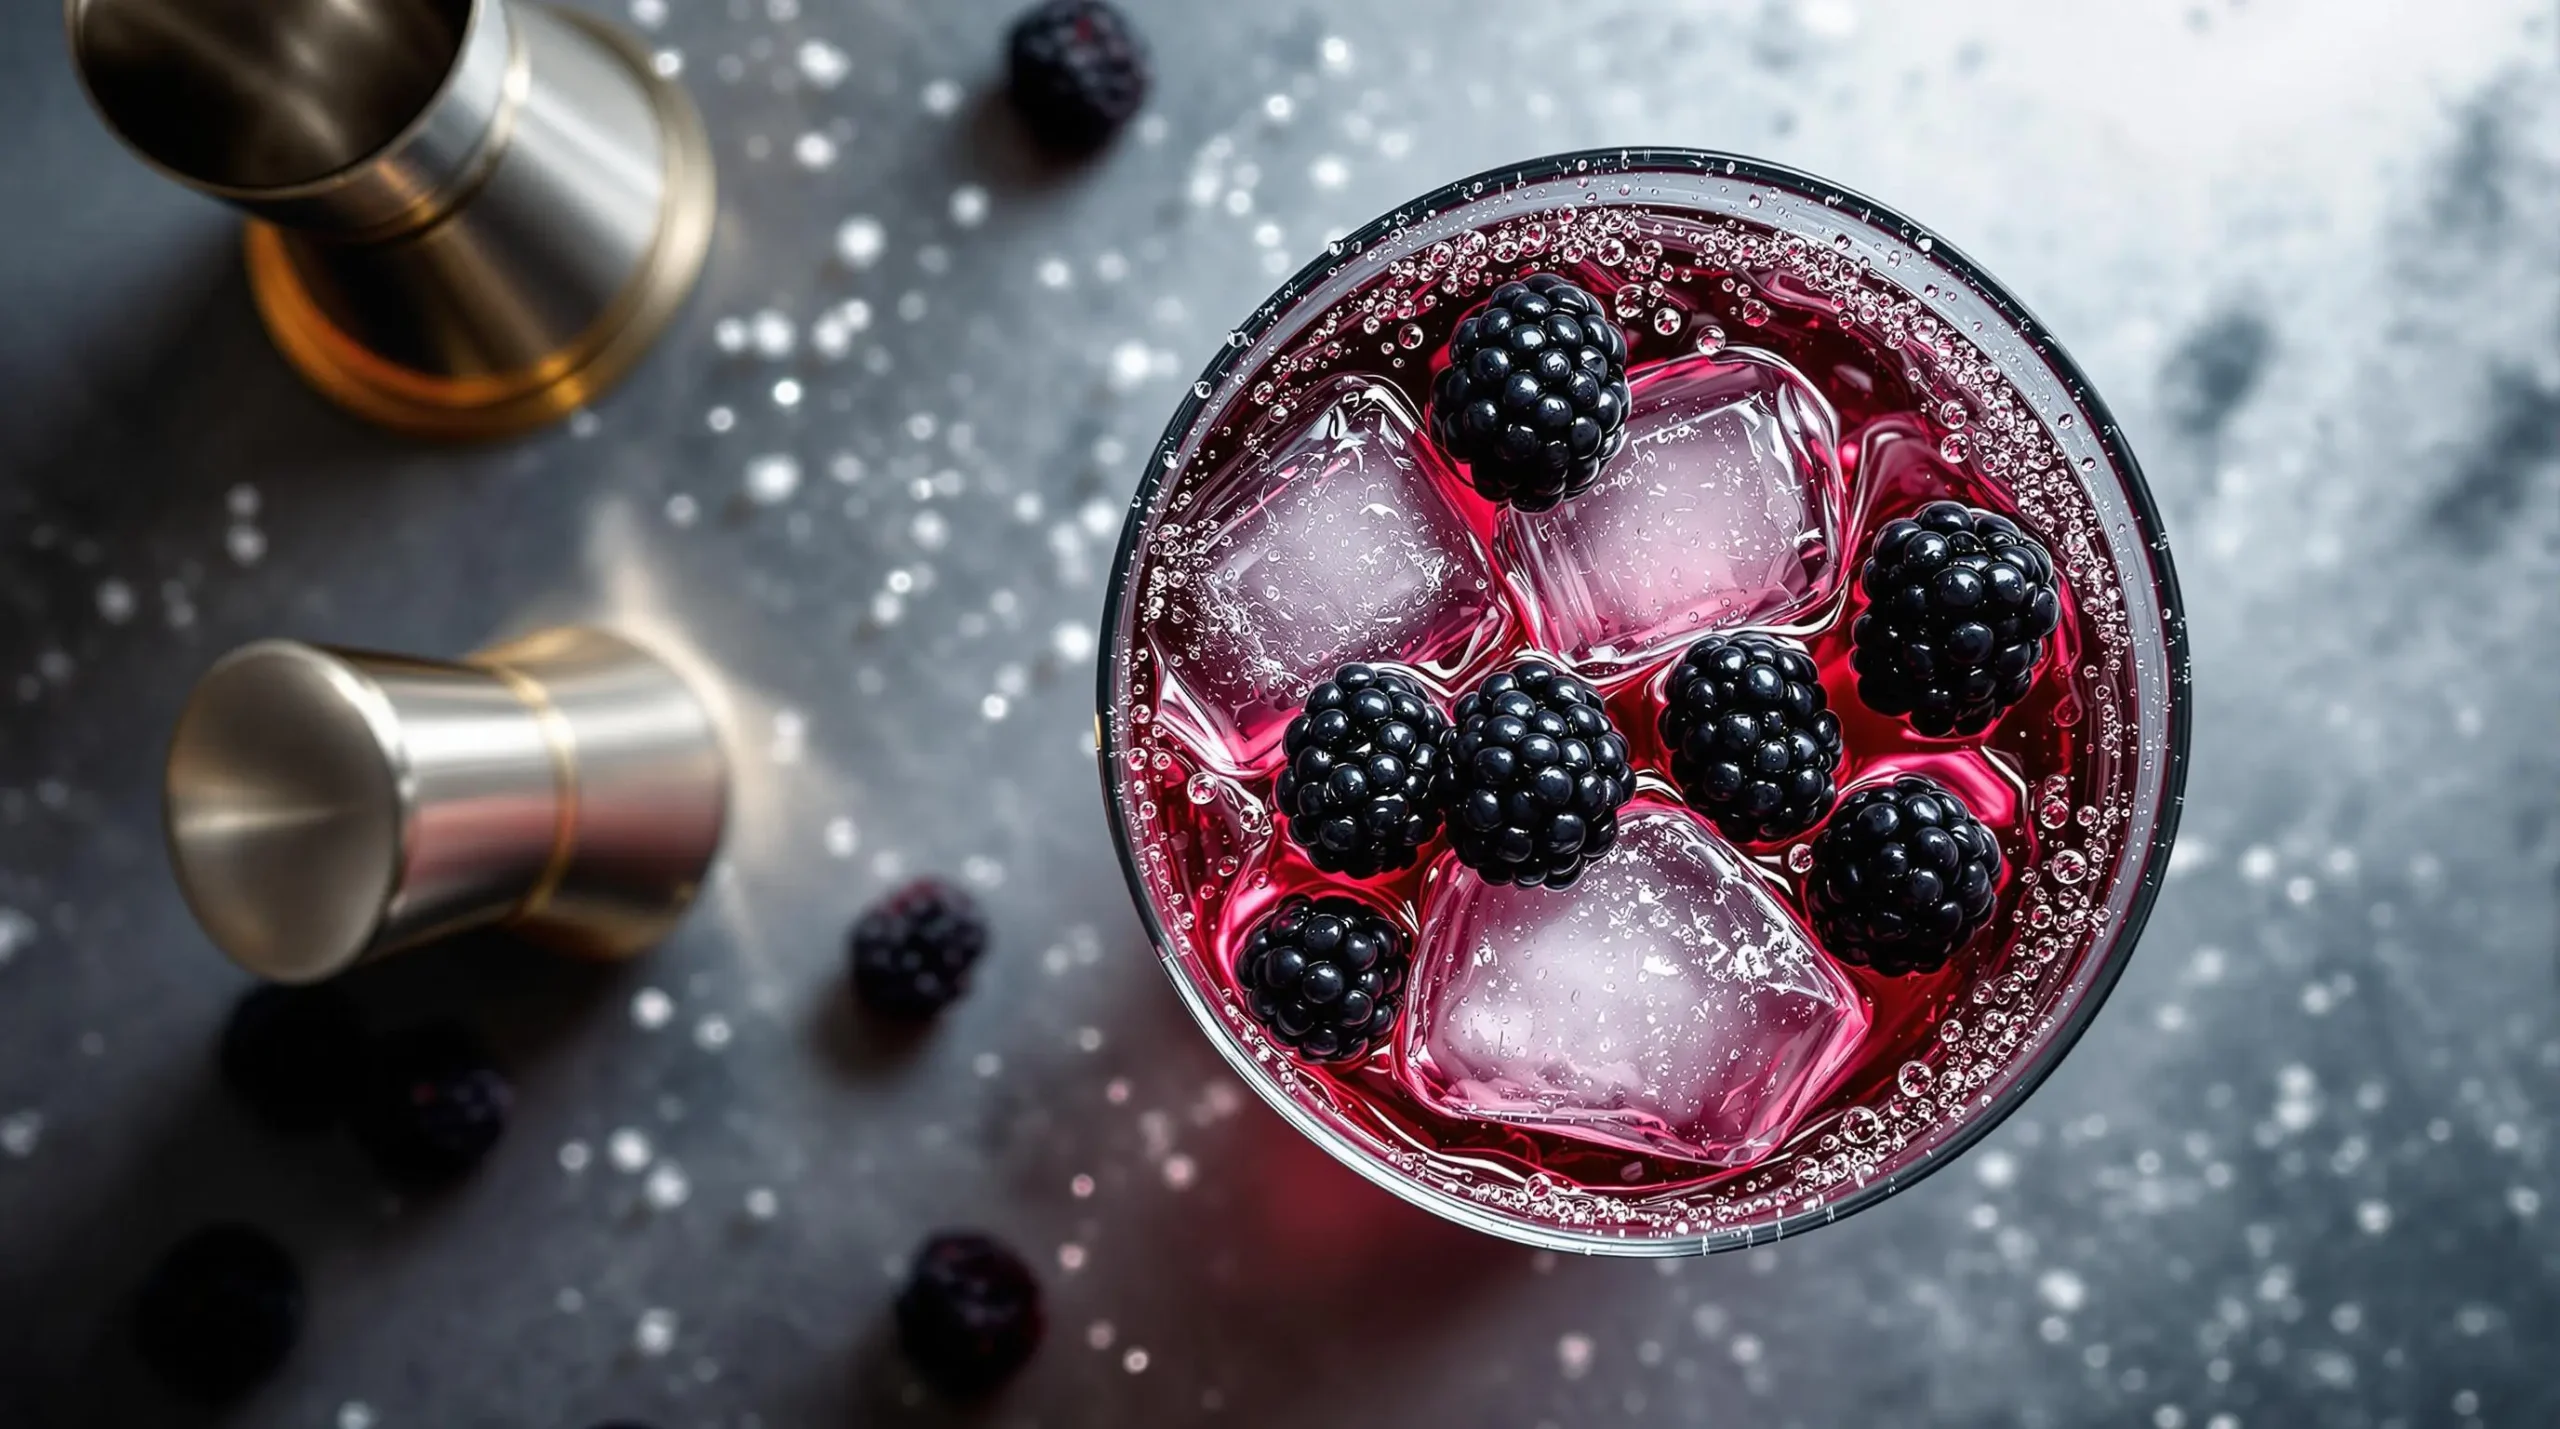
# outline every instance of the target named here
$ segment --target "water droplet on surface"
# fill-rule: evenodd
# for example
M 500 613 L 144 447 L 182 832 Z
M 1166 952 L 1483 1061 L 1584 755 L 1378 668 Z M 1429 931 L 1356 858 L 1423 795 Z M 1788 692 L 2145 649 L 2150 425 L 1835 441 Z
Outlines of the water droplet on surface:
M 885 252 L 886 238 L 885 227 L 876 219 L 862 214 L 844 220 L 837 230 L 835 242 L 838 257 L 849 266 L 858 269 L 872 267 Z

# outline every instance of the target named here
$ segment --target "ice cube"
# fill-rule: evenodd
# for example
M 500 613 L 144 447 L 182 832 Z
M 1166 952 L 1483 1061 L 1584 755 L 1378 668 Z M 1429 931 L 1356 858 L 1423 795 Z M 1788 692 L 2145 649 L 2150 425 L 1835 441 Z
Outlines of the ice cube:
M 1745 348 L 1658 363 L 1634 378 L 1628 440 L 1591 491 L 1545 513 L 1506 511 L 1498 538 L 1506 566 L 1529 584 L 1543 646 L 1598 668 L 1639 662 L 1707 629 L 1779 621 L 1817 602 L 1833 588 L 1846 493 L 1837 458 L 1837 419 L 1826 400 L 1801 374 L 1774 356 Z
M 1177 557 L 1159 565 L 1169 577 L 1150 637 L 1163 671 L 1167 720 L 1212 763 L 1231 772 L 1249 769 L 1267 756 L 1309 689 L 1345 661 L 1388 661 L 1445 676 L 1493 649 L 1511 625 L 1482 541 L 1452 501 L 1462 481 L 1420 436 L 1417 420 L 1396 389 L 1373 379 L 1347 374 L 1313 393 L 1258 452 L 1250 448 L 1205 485 L 1174 540 Z
M 1493 885 L 1445 862 L 1426 900 L 1418 971 L 1399 1047 L 1399 1072 L 1418 1097 L 1447 1113 L 1527 1125 L 1610 1146 L 1724 1166 L 1746 1165 L 1773 1151 L 1849 1062 L 1869 1022 L 1863 998 L 1732 851 L 1686 810 L 1656 807 L 1625 819 L 1615 848 L 1564 891 Z

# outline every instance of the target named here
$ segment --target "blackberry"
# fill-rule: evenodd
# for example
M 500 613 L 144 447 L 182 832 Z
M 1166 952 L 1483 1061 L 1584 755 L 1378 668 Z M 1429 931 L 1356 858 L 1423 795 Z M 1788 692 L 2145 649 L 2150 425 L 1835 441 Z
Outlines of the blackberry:
M 1827 949 L 1845 960 L 1891 975 L 1937 971 L 1991 916 L 2003 860 L 1996 839 L 1956 795 L 1925 775 L 1903 775 L 1890 784 L 1858 790 L 1842 801 L 1812 845 L 1813 864 L 1806 891 L 1813 922 Z
M 348 1092 L 362 1071 L 366 1038 L 360 1015 L 346 992 L 332 985 L 302 986 L 260 985 L 239 999 L 226 1025 L 218 1052 L 223 1081 L 265 1121 L 285 1131 L 314 1131 L 329 1125 L 342 1114 Z
M 1313 899 L 1301 894 L 1291 896 L 1253 930 L 1237 958 L 1236 976 L 1251 1014 L 1270 1036 L 1312 1063 L 1355 1061 L 1384 1043 L 1393 1030 L 1409 965 L 1408 943 L 1401 929 L 1377 911 L 1345 896 Z
M 1670 675 L 1659 730 L 1670 753 L 1672 773 L 1687 801 L 1734 839 L 1763 841 L 1788 838 L 1818 823 L 1836 799 L 1833 776 L 1844 753 L 1838 717 L 1830 710 L 1814 664 L 1801 646 L 1778 637 L 1750 633 L 1727 636 L 1710 635 L 1693 644 Z
M 401 1186 L 424 1190 L 455 1180 L 478 1165 L 502 1136 L 513 1099 L 512 1085 L 496 1067 L 484 1043 L 464 1025 L 449 1020 L 424 1024 L 386 1038 L 375 1048 L 355 1092 L 349 1115 L 355 1138 L 385 1176 Z
M 162 1381 L 183 1396 L 209 1405 L 236 1400 L 277 1369 L 298 1338 L 306 1309 L 302 1276 L 291 1255 L 267 1233 L 242 1224 L 216 1224 L 196 1231 L 167 1250 L 143 1279 L 133 1306 L 132 1333 L 137 1354 Z
M 912 1021 L 930 1017 L 966 992 L 970 970 L 985 952 L 989 932 L 975 901 L 960 889 L 936 879 L 918 879 L 879 900 L 861 915 L 849 935 L 849 956 L 855 989 L 864 1006 L 889 1018 Z
M 1283 747 L 1289 761 L 1277 781 L 1276 802 L 1290 834 L 1320 870 L 1361 878 L 1411 866 L 1443 822 L 1437 800 L 1444 755 L 1436 745 L 1449 726 L 1418 682 L 1405 675 L 1355 663 L 1341 666 L 1331 679 L 1317 686 L 1286 730 Z
M 1905 716 L 1914 730 L 1932 736 L 1976 734 L 2027 693 L 2060 615 L 2054 568 L 2049 553 L 2005 515 L 1942 500 L 1882 527 L 1861 570 L 1860 583 L 1869 604 L 1853 625 L 1853 662 L 1862 701 L 1882 713 Z
M 1490 882 L 1564 887 L 1614 842 L 1618 812 L 1635 788 L 1625 740 L 1613 727 L 1595 690 L 1534 657 L 1493 675 L 1459 701 L 1449 736 L 1447 808 L 1452 844 L 1458 858 Z
M 1044 1328 L 1040 1287 L 1028 1265 L 1012 1250 L 984 1234 L 945 1231 L 932 1237 L 917 1252 L 909 1278 L 895 1302 L 895 1317 L 904 1350 L 920 1375 L 935 1388 L 956 1398 L 988 1393 L 1016 1373 L 1036 1350 Z
M 1604 464 L 1621 447 L 1631 399 L 1626 379 L 1627 342 L 1592 295 L 1557 274 L 1542 273 L 1496 287 L 1484 307 L 1459 322 L 1448 344 L 1448 364 L 1436 381 L 1430 400 L 1431 433 L 1444 452 L 1468 466 L 1471 481 L 1485 498 L 1526 511 L 1544 511 L 1591 488 Z
M 1044 0 L 1017 19 L 1009 35 L 1008 96 L 1036 143 L 1055 154 L 1071 157 L 1097 149 L 1140 109 L 1150 85 L 1146 47 L 1126 15 L 1103 0 Z

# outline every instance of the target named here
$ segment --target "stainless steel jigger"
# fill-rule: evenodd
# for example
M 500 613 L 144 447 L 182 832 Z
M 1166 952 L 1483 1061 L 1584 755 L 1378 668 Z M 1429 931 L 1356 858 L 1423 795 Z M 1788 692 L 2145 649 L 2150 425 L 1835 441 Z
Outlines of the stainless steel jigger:
M 626 957 L 658 941 L 690 904 L 720 841 L 727 805 L 727 766 L 709 710 L 673 670 L 627 640 L 593 628 L 554 628 L 447 663 L 269 639 L 227 654 L 199 682 L 181 716 L 168 760 L 165 792 L 169 847 L 184 896 L 214 942 L 246 969 L 277 982 L 315 982 L 367 959 L 476 927 L 508 923 L 535 940 L 594 957 Z
M 129 148 L 167 176 L 245 211 L 251 287 L 267 328 L 290 361 L 317 389 L 365 418 L 420 435 L 496 436 L 540 425 L 579 406 L 630 368 L 669 320 L 699 274 L 714 221 L 713 163 L 698 114 L 680 86 L 657 73 L 647 52 L 598 19 L 521 0 L 64 0 L 73 58 L 96 108 Z

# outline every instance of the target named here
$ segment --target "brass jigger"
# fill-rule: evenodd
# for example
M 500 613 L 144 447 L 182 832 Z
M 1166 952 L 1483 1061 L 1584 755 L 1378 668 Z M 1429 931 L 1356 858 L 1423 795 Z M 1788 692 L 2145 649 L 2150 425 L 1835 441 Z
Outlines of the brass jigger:
M 628 957 L 661 939 L 692 901 L 719 844 L 727 806 L 727 764 L 704 702 L 666 665 L 622 637 L 590 628 L 554 628 L 447 663 L 268 639 L 227 654 L 200 680 L 180 718 L 165 772 L 168 843 L 180 886 L 195 915 L 220 948 L 249 971 L 278 982 L 315 982 L 368 959 L 472 928 L 508 924 L 534 940 L 593 957 Z
M 244 210 L 251 289 L 269 332 L 292 364 L 320 391 L 362 417 L 405 432 L 485 438 L 526 430 L 574 410 L 629 370 L 671 318 L 700 272 L 714 221 L 713 163 L 698 114 L 681 87 L 656 72 L 647 52 L 599 19 L 523 0 L 64 0 L 73 59 L 96 109 L 129 148 L 165 175 Z

